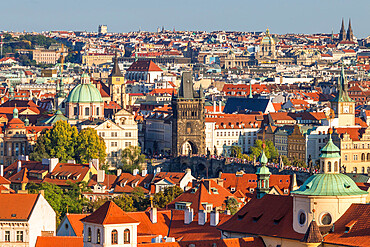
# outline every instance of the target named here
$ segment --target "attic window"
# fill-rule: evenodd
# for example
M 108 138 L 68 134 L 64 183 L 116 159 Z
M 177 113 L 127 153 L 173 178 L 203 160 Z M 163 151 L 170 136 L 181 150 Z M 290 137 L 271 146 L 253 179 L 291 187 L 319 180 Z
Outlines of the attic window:
M 245 214 L 239 214 L 237 217 L 238 220 L 242 220 L 248 212 L 243 213 Z
M 274 225 L 275 225 L 279 224 L 282 219 L 284 216 L 284 215 L 279 216 L 281 217 L 276 217 L 274 220 Z
M 16 217 L 16 214 L 11 214 L 11 217 Z
M 263 213 L 260 213 L 260 214 L 253 217 L 253 222 L 256 222 L 262 217 Z
M 345 226 L 345 233 L 348 233 L 357 222 L 357 220 L 353 220 L 351 221 L 347 224 Z
M 346 183 L 345 182 L 344 186 L 346 189 L 350 188 L 350 185 Z

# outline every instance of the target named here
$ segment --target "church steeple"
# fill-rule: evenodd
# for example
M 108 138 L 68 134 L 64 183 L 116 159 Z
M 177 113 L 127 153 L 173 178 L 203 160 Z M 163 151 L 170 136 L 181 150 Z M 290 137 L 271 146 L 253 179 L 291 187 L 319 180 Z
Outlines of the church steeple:
M 349 41 L 353 41 L 353 33 L 351 25 L 351 19 L 349 19 L 349 25 L 348 27 L 346 39 Z
M 119 68 L 118 61 L 117 51 L 115 52 L 114 63 L 113 68 L 111 72 L 110 77 L 123 77 L 123 75 Z
M 263 147 L 262 152 L 260 158 L 260 162 L 262 166 L 259 168 L 258 169 L 256 173 L 257 177 L 257 189 L 256 187 L 257 197 L 259 199 L 263 197 L 263 196 L 269 192 L 269 178 L 271 174 L 268 167 L 267 168 L 266 164 L 268 161 L 264 150 L 265 146 L 265 144 L 263 144 Z
M 346 33 L 344 25 L 344 20 L 342 17 L 342 23 L 339 35 L 339 41 L 343 41 L 346 40 Z

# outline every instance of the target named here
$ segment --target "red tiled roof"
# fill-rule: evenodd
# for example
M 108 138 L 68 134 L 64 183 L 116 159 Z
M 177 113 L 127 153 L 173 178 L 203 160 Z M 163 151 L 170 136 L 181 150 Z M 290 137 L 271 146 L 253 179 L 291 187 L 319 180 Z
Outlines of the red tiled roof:
M 83 237 L 81 236 L 77 237 L 65 236 L 47 236 L 49 237 L 42 236 L 38 236 L 37 239 L 35 247 L 52 247 L 50 246 L 57 247 L 83 247 Z
M 292 221 L 293 223 L 293 198 L 290 196 L 281 196 L 266 194 L 260 199 L 255 198 L 250 201 L 229 220 L 217 227 L 223 231 L 234 232 L 246 234 L 271 236 L 279 238 L 287 238 L 301 240 L 305 236 L 294 231 Z
M 213 246 L 222 247 L 265 247 L 265 245 L 262 239 L 257 237 L 247 237 L 245 238 L 231 238 L 223 239 L 201 240 L 188 241 L 174 242 L 152 243 L 139 244 L 138 247 L 188 247 L 193 245 L 197 247 L 215 247 Z
M 68 214 L 67 212 L 66 217 L 72 227 L 73 231 L 75 232 L 76 236 L 83 236 L 83 224 L 80 220 L 89 215 L 87 214 Z
M 358 141 L 364 132 L 365 132 L 366 128 L 356 127 L 339 127 L 334 130 L 341 136 L 342 136 L 347 133 L 348 135 L 349 133 L 350 138 L 355 141 Z
M 334 232 L 330 233 L 324 237 L 324 243 L 339 245 L 344 246 L 357 246 L 362 247 L 369 246 L 370 240 L 370 230 L 369 226 L 370 218 L 370 204 L 352 204 L 349 208 L 335 223 Z
M 38 198 L 39 194 L 0 194 L 0 220 L 28 220 L 35 204 Z
M 7 179 L 2 176 L 0 176 L 0 184 L 2 185 L 7 184 L 11 184 L 11 182 Z
M 139 223 L 139 222 L 131 217 L 120 208 L 113 202 L 111 201 L 107 201 L 98 209 L 93 213 L 85 218 L 81 219 L 82 222 L 86 222 L 104 225 L 111 224 L 120 224 L 135 223 Z
M 139 60 L 135 62 L 126 70 L 129 71 L 142 71 L 147 72 L 162 71 L 162 69 L 157 66 L 153 61 L 149 60 Z

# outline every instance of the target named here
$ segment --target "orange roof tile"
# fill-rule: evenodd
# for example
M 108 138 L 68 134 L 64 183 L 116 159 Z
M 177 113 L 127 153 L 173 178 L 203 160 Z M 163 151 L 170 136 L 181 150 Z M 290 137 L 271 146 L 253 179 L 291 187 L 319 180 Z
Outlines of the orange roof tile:
M 49 246 L 58 247 L 83 247 L 83 237 L 60 236 L 47 236 L 49 237 L 42 236 L 38 236 L 37 239 L 35 247 L 51 247 Z
M 139 222 L 128 215 L 112 201 L 107 201 L 98 209 L 95 212 L 81 220 L 82 222 L 86 222 L 105 225 L 108 224 L 118 224 L 135 223 L 139 223 Z
M 73 229 L 74 233 L 75 231 L 76 236 L 83 236 L 83 224 L 80 220 L 89 215 L 87 214 L 68 214 L 67 212 L 66 217 L 71 225 Z
M 0 220 L 28 220 L 35 204 L 40 194 L 0 194 Z

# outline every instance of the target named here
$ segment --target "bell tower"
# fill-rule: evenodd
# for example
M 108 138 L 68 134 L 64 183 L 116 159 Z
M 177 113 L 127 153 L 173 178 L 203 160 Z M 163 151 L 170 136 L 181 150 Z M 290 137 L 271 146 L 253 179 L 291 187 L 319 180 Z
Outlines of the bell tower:
M 342 64 L 342 66 L 340 76 L 338 80 L 338 93 L 336 97 L 331 101 L 331 107 L 333 110 L 335 114 L 335 118 L 337 118 L 338 124 L 336 125 L 341 126 L 355 126 L 355 101 L 350 98 L 348 94 L 348 82 L 344 72 L 344 68 Z
M 127 95 L 125 90 L 125 86 L 124 77 L 119 67 L 118 62 L 117 52 L 116 51 L 114 61 L 114 65 L 111 73 L 108 78 L 108 84 L 110 91 L 111 100 L 115 102 L 124 108 L 128 102 Z
M 180 87 L 177 95 L 174 95 L 171 102 L 173 114 L 172 129 L 172 156 L 175 157 L 182 155 L 205 155 L 205 116 L 204 107 L 205 101 L 202 87 L 199 88 L 199 92 L 196 92 L 193 87 L 192 75 L 191 72 L 183 72 Z

